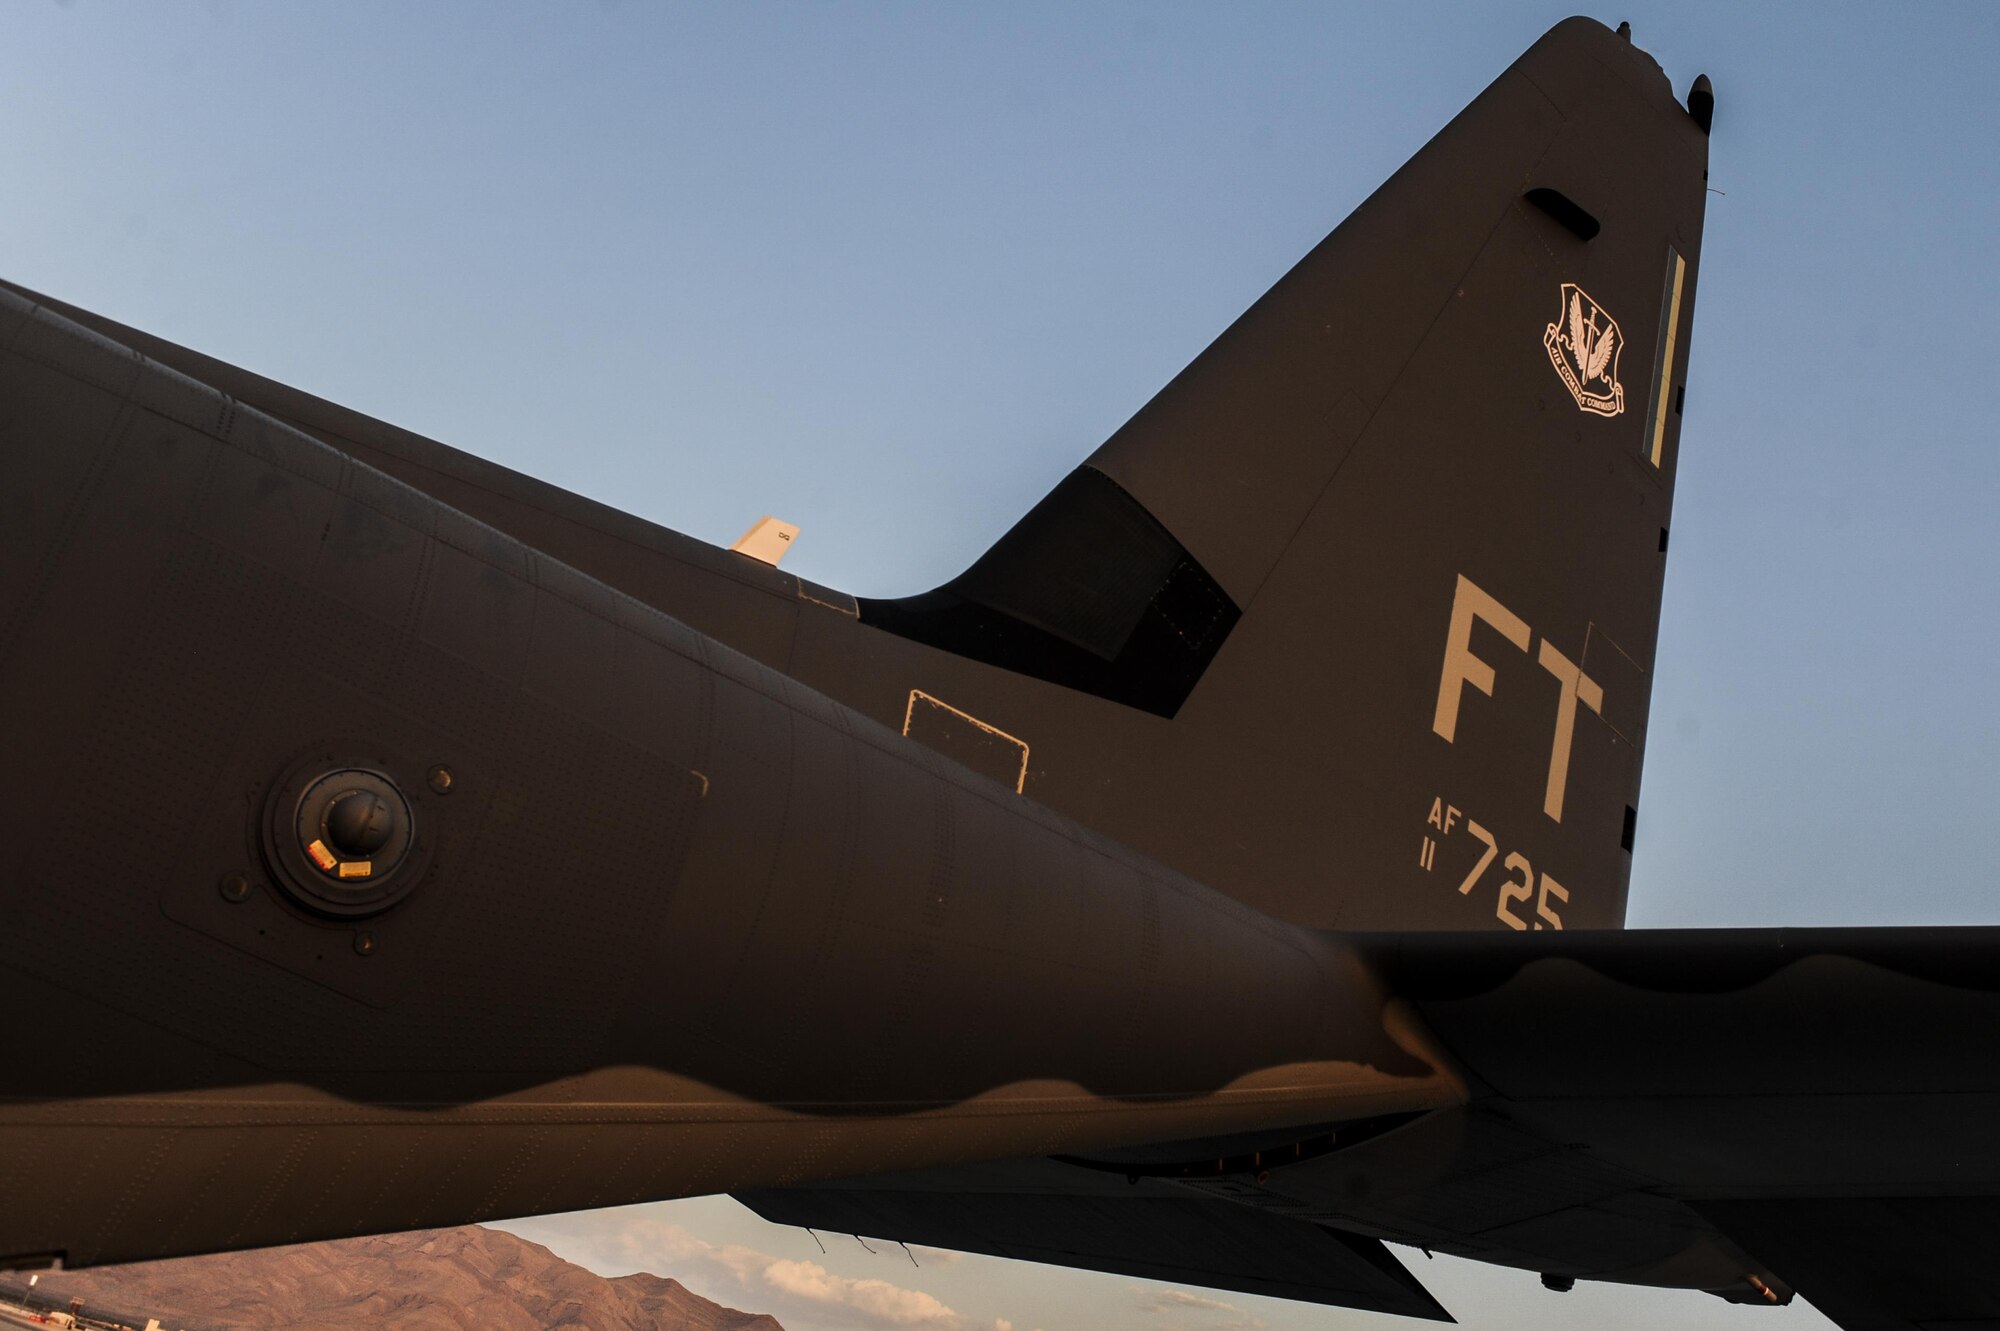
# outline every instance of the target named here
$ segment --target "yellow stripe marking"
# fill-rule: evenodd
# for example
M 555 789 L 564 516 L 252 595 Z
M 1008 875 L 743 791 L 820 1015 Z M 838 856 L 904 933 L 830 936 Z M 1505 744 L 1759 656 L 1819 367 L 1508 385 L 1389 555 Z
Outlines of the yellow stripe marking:
M 1659 376 L 1658 397 L 1655 404 L 1653 434 L 1650 450 L 1650 460 L 1656 468 L 1661 466 L 1669 400 L 1673 385 L 1676 344 L 1685 270 L 1685 260 L 1676 251 L 1673 255 L 1673 267 Z

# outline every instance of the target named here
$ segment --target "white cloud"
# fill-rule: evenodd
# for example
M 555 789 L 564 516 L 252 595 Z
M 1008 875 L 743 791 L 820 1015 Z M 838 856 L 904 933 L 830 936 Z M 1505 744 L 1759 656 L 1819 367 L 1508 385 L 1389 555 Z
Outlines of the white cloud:
M 873 1278 L 857 1279 L 836 1275 L 816 1263 L 786 1259 L 772 1260 L 763 1273 L 763 1280 L 777 1290 L 816 1302 L 848 1307 L 899 1326 L 932 1326 L 955 1327 L 961 1322 L 956 1312 L 929 1294 Z
M 1213 1313 L 1222 1315 L 1222 1320 L 1207 1324 L 1223 1331 L 1259 1331 L 1267 1325 L 1264 1319 L 1248 1313 L 1238 1306 L 1218 1299 L 1175 1288 L 1149 1289 L 1134 1286 L 1135 1291 L 1141 1295 L 1139 1305 L 1142 1311 L 1157 1313 Z M 1180 1331 L 1177 1326 L 1162 1331 Z
M 709 1242 L 680 1225 L 643 1215 L 632 1215 L 599 1245 L 616 1257 L 613 1265 L 674 1276 L 705 1296 L 755 1311 L 775 1311 L 785 1321 L 784 1303 L 814 1310 L 816 1320 L 830 1320 L 865 1331 L 968 1331 L 958 1312 L 929 1293 L 883 1280 L 839 1275 L 816 1262 L 783 1258 L 741 1244 Z M 1013 1331 L 1003 1318 L 997 1331 Z
M 666 1265 L 661 1259 L 668 1258 L 677 1268 L 691 1263 L 720 1269 L 742 1287 L 750 1288 L 775 1258 L 742 1245 L 709 1243 L 680 1226 L 641 1216 L 631 1218 L 617 1233 L 617 1246 L 621 1255 L 637 1269 L 658 1270 Z
M 1233 1313 L 1239 1313 L 1240 1309 L 1229 1303 L 1178 1289 L 1166 1289 L 1155 1291 L 1149 1291 L 1141 1306 L 1150 1311 L 1160 1311 L 1170 1308 L 1209 1310 Z

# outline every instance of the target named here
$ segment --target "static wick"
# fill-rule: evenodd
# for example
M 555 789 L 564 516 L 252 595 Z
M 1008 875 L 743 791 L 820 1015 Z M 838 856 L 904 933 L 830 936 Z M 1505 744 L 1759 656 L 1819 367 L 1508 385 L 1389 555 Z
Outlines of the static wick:
M 858 1234 L 852 1235 L 861 1246 L 872 1255 L 875 1254 L 875 1250 L 870 1247 L 866 1243 Z
M 900 1245 L 910 1259 L 914 1269 L 919 1267 L 913 1253 L 906 1242 L 899 1241 Z
M 1712 187 L 1708 187 L 1708 192 L 1727 197 L 1726 192 L 1711 186 Z
M 806 1227 L 806 1232 L 813 1237 L 815 1242 L 824 1256 L 828 1252 L 811 1227 Z

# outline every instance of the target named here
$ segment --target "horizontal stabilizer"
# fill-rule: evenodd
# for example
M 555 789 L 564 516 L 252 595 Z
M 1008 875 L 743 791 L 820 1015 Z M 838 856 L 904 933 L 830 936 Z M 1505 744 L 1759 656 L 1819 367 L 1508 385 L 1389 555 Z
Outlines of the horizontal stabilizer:
M 1408 934 L 1382 941 L 1380 956 L 1391 983 L 1466 1072 L 1476 1102 L 1550 1141 L 1587 1142 L 1592 1160 L 1653 1180 L 1761 1266 L 1725 1296 L 1744 1303 L 1785 1297 L 1762 1281 L 1773 1275 L 1848 1331 L 1993 1331 L 2000 1326 L 2000 1293 L 1991 1276 L 1994 1236 L 2000 1233 L 2000 1164 L 1991 1145 L 2000 1102 L 2000 928 L 1849 928 L 1651 931 L 1617 934 Z
M 1993 1279 L 1993 1244 L 2000 1231 L 2000 1196 L 1965 1197 L 1813 1198 L 1700 1203 L 1695 1209 L 1765 1261 L 1845 1331 L 1992 1331 L 2000 1326 L 2000 1294 Z
M 1449 1322 L 1450 1316 L 1380 1242 L 1225 1201 L 1148 1197 L 940 1192 L 823 1188 L 768 1190 L 735 1194 L 746 1205 L 771 1222 L 1134 1277 Z

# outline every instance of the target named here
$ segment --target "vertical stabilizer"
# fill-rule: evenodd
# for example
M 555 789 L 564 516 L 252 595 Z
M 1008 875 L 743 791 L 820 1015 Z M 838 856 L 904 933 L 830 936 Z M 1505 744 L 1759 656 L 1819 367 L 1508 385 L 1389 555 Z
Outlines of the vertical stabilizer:
M 1104 748 L 1145 754 L 1146 771 L 1120 774 L 1112 793 L 1070 792 L 1053 771 L 1042 796 L 1144 850 L 1294 921 L 1359 928 L 1617 926 L 1624 914 L 1701 241 L 1711 91 L 1691 114 L 1649 55 L 1598 23 L 1574 18 L 1550 31 L 971 569 L 928 596 L 862 604 L 865 623 L 1103 699 Z

